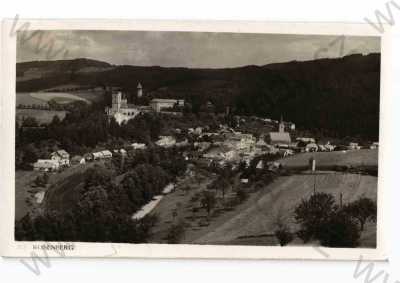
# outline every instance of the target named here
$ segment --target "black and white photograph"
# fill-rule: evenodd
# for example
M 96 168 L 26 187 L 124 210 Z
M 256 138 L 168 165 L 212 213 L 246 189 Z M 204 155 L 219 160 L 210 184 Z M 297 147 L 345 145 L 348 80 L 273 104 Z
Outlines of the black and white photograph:
M 377 215 L 381 41 L 379 37 L 362 36 L 205 32 L 89 30 L 33 30 L 18 33 L 16 51 L 15 182 L 15 241 L 77 242 L 98 243 L 275 246 L 279 247 L 310 246 L 337 248 L 377 248 Z

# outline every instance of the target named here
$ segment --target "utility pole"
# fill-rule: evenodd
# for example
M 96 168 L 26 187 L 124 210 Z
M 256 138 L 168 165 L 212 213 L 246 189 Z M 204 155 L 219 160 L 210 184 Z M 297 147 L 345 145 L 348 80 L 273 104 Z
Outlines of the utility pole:
M 316 175 L 314 171 L 314 186 L 313 190 L 314 192 L 314 196 L 316 193 Z

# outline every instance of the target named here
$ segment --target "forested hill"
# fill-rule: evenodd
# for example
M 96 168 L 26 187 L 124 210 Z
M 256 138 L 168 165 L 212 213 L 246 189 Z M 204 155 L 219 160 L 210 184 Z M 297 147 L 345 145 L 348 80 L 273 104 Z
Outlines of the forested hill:
M 35 91 L 71 85 L 86 86 L 112 86 L 121 88 L 130 95 L 134 95 L 139 80 L 144 88 L 144 93 L 150 97 L 184 98 L 195 106 L 209 100 L 216 106 L 217 110 L 223 110 L 228 104 L 236 113 L 263 116 L 278 119 L 282 113 L 285 119 L 292 121 L 302 128 L 320 130 L 330 135 L 345 136 L 359 135 L 374 140 L 378 138 L 379 115 L 380 54 L 362 55 L 358 54 L 336 59 L 323 59 L 301 62 L 296 61 L 262 66 L 249 66 L 226 69 L 199 69 L 126 66 L 117 66 L 102 62 L 85 59 L 21 63 L 17 64 L 17 92 Z

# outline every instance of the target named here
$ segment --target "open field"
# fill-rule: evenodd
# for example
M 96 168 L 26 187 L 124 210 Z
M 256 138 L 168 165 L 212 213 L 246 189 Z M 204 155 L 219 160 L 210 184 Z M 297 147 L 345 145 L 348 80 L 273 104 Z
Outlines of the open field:
M 99 102 L 103 100 L 104 98 L 104 94 L 103 90 L 97 90 L 93 91 L 79 91 L 73 92 L 73 95 L 77 96 L 87 101 L 94 102 Z
M 316 165 L 317 169 L 322 167 L 341 166 L 345 166 L 378 167 L 378 150 L 363 149 L 361 150 L 333 151 L 334 152 L 318 152 L 300 153 L 290 157 L 282 159 L 278 161 L 284 166 L 288 168 L 297 168 L 308 167 L 309 158 L 314 157 L 316 160 Z
M 269 245 L 273 246 L 279 244 L 274 235 L 275 223 L 278 217 L 283 218 L 293 232 L 298 228 L 294 220 L 293 213 L 295 207 L 302 198 L 307 198 L 312 194 L 315 182 L 317 191 L 330 193 L 334 195 L 339 203 L 340 192 L 343 194 L 343 203 L 353 201 L 362 196 L 368 197 L 376 201 L 377 195 L 377 177 L 355 174 L 328 172 L 322 172 L 315 175 L 303 174 L 279 177 L 275 182 L 251 194 L 247 200 L 230 210 L 217 209 L 210 217 L 210 222 L 203 225 L 207 217 L 205 210 L 200 208 L 196 214 L 191 213 L 194 205 L 190 200 L 194 194 L 205 189 L 210 180 L 206 178 L 186 193 L 178 190 L 164 197 L 152 213 L 159 217 L 159 221 L 153 230 L 154 235 L 152 242 L 164 242 L 167 231 L 170 226 L 184 220 L 187 225 L 184 236 L 180 242 L 194 244 L 261 245 Z M 362 234 L 361 242 L 363 247 L 374 247 L 376 240 L 376 225 L 372 223 L 365 226 L 365 230 Z M 296 239 L 290 244 L 295 245 L 304 245 L 301 240 Z M 175 208 L 178 212 L 174 218 L 172 213 Z M 190 182 L 190 178 L 184 182 Z M 226 198 L 230 198 L 228 193 Z
M 16 109 L 16 120 L 21 122 L 24 118 L 31 117 L 35 118 L 37 120 L 39 124 L 46 124 L 51 122 L 54 116 L 56 116 L 57 115 L 62 121 L 65 117 L 67 112 L 62 110 L 58 111 L 54 110 L 49 110 L 29 109 Z
M 16 105 L 22 104 L 23 105 L 42 105 L 47 106 L 49 101 L 52 100 L 56 101 L 57 103 L 64 104 L 80 100 L 90 104 L 92 100 L 93 101 L 99 100 L 103 96 L 98 95 L 98 93 L 91 92 L 87 91 L 86 92 L 82 91 L 82 92 L 73 93 L 53 92 L 38 92 L 30 93 L 24 92 L 20 93 L 16 93 Z
M 38 92 L 34 93 L 30 93 L 31 96 L 40 100 L 46 101 L 47 102 L 51 100 L 55 100 L 57 103 L 64 104 L 72 102 L 77 100 L 81 100 L 89 104 L 91 103 L 90 101 L 86 99 L 76 95 L 70 93 L 52 92 Z
M 20 92 L 22 93 L 16 93 L 16 105 L 22 104 L 23 105 L 39 105 L 48 106 L 47 101 L 42 100 L 38 98 L 31 96 L 30 93 L 24 92 Z

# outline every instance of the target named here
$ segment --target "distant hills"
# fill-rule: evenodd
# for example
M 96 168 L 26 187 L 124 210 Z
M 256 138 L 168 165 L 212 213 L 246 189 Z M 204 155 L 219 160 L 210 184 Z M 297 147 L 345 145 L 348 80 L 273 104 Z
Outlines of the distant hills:
M 380 60 L 380 54 L 372 54 L 366 55 L 357 54 L 335 59 L 322 59 L 300 62 L 295 61 L 261 66 L 250 66 L 222 69 L 200 69 L 128 66 L 128 65 L 117 66 L 94 60 L 85 59 L 26 62 L 17 64 L 17 92 L 29 92 L 61 88 L 66 85 L 89 87 L 119 87 L 130 97 L 135 96 L 137 83 L 141 82 L 144 88 L 144 92 L 148 97 L 184 98 L 195 106 L 210 100 L 220 112 L 228 105 L 238 114 L 256 115 L 278 119 L 282 113 L 286 119 L 295 122 L 297 126 L 322 132 L 332 136 L 358 136 L 373 140 L 378 140 L 379 126 Z

